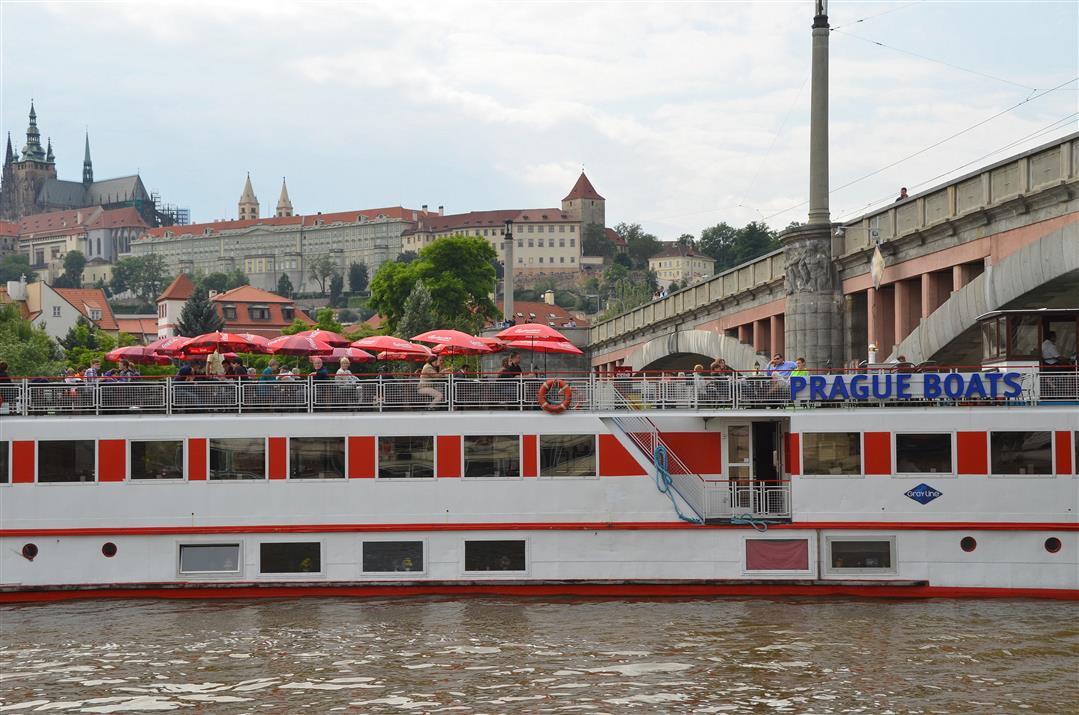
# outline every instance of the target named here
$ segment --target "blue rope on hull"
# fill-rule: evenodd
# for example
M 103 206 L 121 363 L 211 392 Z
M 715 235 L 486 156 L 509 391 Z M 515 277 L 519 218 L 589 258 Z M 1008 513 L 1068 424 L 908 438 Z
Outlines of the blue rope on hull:
M 696 524 L 705 524 L 704 519 L 685 515 L 679 507 L 672 488 L 673 481 L 670 475 L 668 467 L 668 455 L 666 447 L 658 443 L 654 451 L 654 464 L 656 469 L 655 480 L 658 491 L 667 495 L 670 499 L 678 517 L 685 522 Z

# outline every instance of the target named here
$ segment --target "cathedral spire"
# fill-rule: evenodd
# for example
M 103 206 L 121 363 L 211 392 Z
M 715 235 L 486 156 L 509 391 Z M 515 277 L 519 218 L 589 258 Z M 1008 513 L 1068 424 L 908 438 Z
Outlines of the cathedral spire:
M 55 159 L 51 143 L 51 136 L 48 139 L 47 147 L 46 162 L 49 163 L 55 163 Z
M 32 99 L 29 116 L 29 125 L 26 133 L 27 139 L 26 144 L 22 150 L 22 160 L 46 161 L 46 154 L 40 143 L 40 134 L 37 124 L 37 116 L 33 101 Z
M 83 168 L 83 184 L 89 184 L 93 183 L 93 172 L 90 151 L 88 134 L 87 130 L 85 138 L 85 146 Z
M 285 178 L 283 177 L 282 182 L 282 186 L 278 202 L 276 208 L 276 217 L 287 217 L 293 215 L 293 207 L 288 194 Z
M 12 147 L 11 138 L 10 132 L 8 132 L 7 139 L 4 166 L 7 166 L 13 163 L 14 159 L 14 155 Z
M 248 172 L 242 194 L 238 203 L 238 218 L 241 220 L 259 218 L 259 203 L 253 191 L 249 172 Z

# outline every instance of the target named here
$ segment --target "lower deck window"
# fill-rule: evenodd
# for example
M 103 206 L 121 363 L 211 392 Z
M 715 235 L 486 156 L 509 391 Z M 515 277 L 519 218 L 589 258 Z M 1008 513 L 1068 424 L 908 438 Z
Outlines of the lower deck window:
M 264 479 L 266 475 L 265 458 L 265 440 L 260 438 L 209 439 L 209 480 L 235 480 Z
M 808 433 L 803 433 L 803 473 L 807 475 L 861 475 L 861 434 L 856 432 L 844 433 Z
M 833 540 L 829 541 L 830 555 L 830 568 L 834 570 L 871 570 L 889 571 L 894 570 L 894 541 L 890 539 L 878 540 Z
M 183 445 L 182 441 L 131 441 L 130 446 L 131 461 L 130 472 L 131 479 L 183 479 Z
M 482 540 L 482 541 L 465 541 L 465 570 L 478 572 L 487 571 L 500 571 L 505 572 L 526 570 L 526 542 L 522 540 Z
M 289 438 L 290 460 L 290 479 L 313 479 L 344 478 L 345 448 L 344 438 Z
M 180 573 L 237 573 L 240 569 L 240 546 L 237 542 L 229 544 L 185 544 L 180 546 L 179 565 Z
M 362 544 L 362 570 L 367 573 L 420 572 L 424 571 L 423 552 L 423 541 L 369 541 Z
M 269 574 L 321 573 L 321 542 L 269 542 L 260 544 L 260 573 Z
M 745 543 L 746 555 L 746 571 L 788 571 L 792 570 L 805 571 L 809 569 L 809 554 L 808 539 L 747 539 Z
M 418 437 L 396 436 L 394 437 L 378 437 L 379 458 L 378 463 L 378 478 L 430 478 L 434 476 L 434 437 Z
M 896 434 L 896 472 L 901 474 L 952 473 L 952 439 L 950 434 Z
M 95 482 L 95 444 L 93 440 L 75 440 L 61 441 L 38 441 L 38 481 L 45 483 L 74 482 Z
M 596 439 L 594 435 L 540 435 L 540 476 L 596 476 Z
M 9 442 L 4 441 L 0 441 L 0 483 L 9 483 Z
M 1007 432 L 991 432 L 991 473 L 997 475 L 1052 475 L 1051 431 L 1009 431 Z
M 520 477 L 520 438 L 514 434 L 507 436 L 467 436 L 463 437 L 464 449 L 464 477 Z

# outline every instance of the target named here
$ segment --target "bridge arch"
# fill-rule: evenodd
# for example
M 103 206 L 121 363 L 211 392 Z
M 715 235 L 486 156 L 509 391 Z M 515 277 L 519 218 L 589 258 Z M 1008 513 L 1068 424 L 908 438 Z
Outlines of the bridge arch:
M 750 370 L 755 362 L 766 363 L 768 358 L 758 354 L 749 346 L 724 334 L 706 330 L 686 330 L 671 333 L 649 341 L 627 356 L 624 364 L 636 370 L 690 370 L 698 363 L 708 366 L 716 357 L 723 357 L 731 367 L 740 370 Z

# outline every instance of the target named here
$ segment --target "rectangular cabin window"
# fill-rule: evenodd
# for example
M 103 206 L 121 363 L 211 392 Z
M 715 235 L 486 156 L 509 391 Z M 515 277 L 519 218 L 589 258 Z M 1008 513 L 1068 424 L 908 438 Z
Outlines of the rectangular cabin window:
M 809 569 L 809 548 L 807 539 L 747 539 L 745 543 L 746 559 L 746 571 L 805 571 Z
M 266 475 L 265 454 L 265 440 L 261 438 L 225 438 L 225 439 L 209 439 L 209 480 L 247 480 L 264 479 Z
M 952 434 L 896 434 L 896 473 L 905 474 L 941 473 L 949 474 L 953 472 L 952 455 Z
M 861 433 L 851 432 L 849 433 L 803 433 L 803 473 L 807 475 L 858 475 L 862 474 L 861 459 Z
M 287 574 L 318 573 L 322 572 L 321 563 L 321 542 L 265 542 L 260 544 L 260 574 Z
M 434 476 L 434 437 L 378 437 L 378 478 L 430 478 Z
M 850 572 L 894 572 L 895 568 L 895 542 L 894 538 L 863 540 L 828 539 L 829 565 L 831 570 Z
M 184 474 L 183 442 L 179 440 L 167 441 L 130 441 L 130 479 L 182 479 Z
M 464 476 L 468 478 L 477 477 L 520 477 L 520 437 L 515 435 L 497 436 L 464 436 Z
M 465 542 L 465 571 L 472 572 L 522 572 L 526 570 L 526 542 L 522 540 L 478 540 Z
M 10 479 L 9 474 L 9 445 L 10 443 L 6 441 L 0 441 L 0 483 L 9 483 Z
M 1011 358 L 1018 358 L 1025 357 L 1035 359 L 1040 359 L 1040 327 L 1041 317 L 1032 315 L 1009 316 L 1008 325 L 1009 348 L 1006 355 Z
M 345 450 L 345 438 L 289 438 L 290 464 L 289 478 L 294 479 L 317 479 L 344 478 Z
M 91 440 L 69 440 L 65 441 L 38 441 L 38 482 L 45 483 L 78 482 L 95 482 L 95 442 Z
M 1049 475 L 1053 474 L 1052 443 L 1052 433 L 1048 431 L 1011 431 L 1007 432 L 992 432 L 990 441 L 991 473 L 995 475 Z
M 594 435 L 540 435 L 540 476 L 566 476 L 583 477 L 596 475 L 596 439 Z
M 240 569 L 240 546 L 237 542 L 226 544 L 180 544 L 179 563 L 179 570 L 181 574 L 201 573 L 238 573 Z
M 364 541 L 362 547 L 362 572 L 369 573 L 422 572 L 424 568 L 423 549 L 423 541 Z

